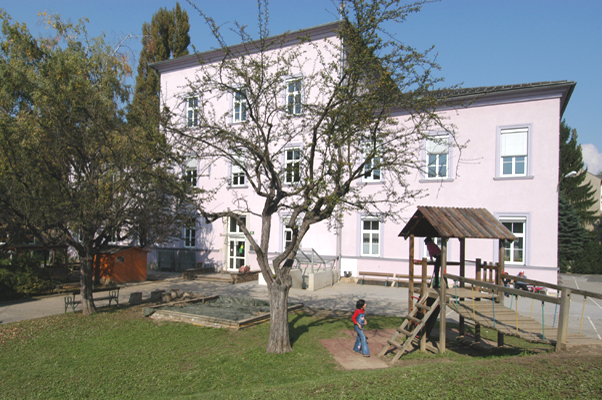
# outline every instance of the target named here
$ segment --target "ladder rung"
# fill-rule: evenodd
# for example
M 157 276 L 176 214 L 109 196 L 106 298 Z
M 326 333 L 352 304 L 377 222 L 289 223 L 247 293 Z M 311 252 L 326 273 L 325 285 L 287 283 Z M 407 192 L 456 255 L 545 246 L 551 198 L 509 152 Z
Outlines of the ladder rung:
M 417 305 L 416 303 L 416 307 L 422 310 L 428 311 L 432 308 L 431 307 L 423 304 L 418 303 Z
M 412 333 L 406 330 L 401 327 L 399 327 L 398 326 L 397 331 L 400 333 L 406 336 L 407 337 L 413 336 L 412 335 Z
M 415 324 L 419 324 L 423 321 L 421 319 L 413 317 L 414 316 L 408 315 L 406 318 L 411 321 L 415 323 Z
M 402 345 L 393 341 L 394 340 L 389 339 L 387 340 L 388 344 L 389 344 L 397 348 L 397 349 L 401 349 L 402 347 Z

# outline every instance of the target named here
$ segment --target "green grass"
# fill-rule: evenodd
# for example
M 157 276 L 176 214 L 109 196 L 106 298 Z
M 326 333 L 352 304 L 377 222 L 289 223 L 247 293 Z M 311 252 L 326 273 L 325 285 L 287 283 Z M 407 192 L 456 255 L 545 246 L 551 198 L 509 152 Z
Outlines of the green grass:
M 151 399 L 244 398 L 269 399 L 340 398 L 349 399 L 384 398 L 478 398 L 503 399 L 602 398 L 602 351 L 532 355 L 535 348 L 517 339 L 506 338 L 509 349 L 476 356 L 450 351 L 442 355 L 412 353 L 403 357 L 401 365 L 382 370 L 346 371 L 337 365 L 318 339 L 342 337 L 342 331 L 353 329 L 349 317 L 302 312 L 290 315 L 291 339 L 294 351 L 284 355 L 265 354 L 269 327 L 267 323 L 236 332 L 178 323 L 158 323 L 142 317 L 142 307 L 99 312 L 90 317 L 70 313 L 58 316 L 0 326 L 0 399 Z M 400 318 L 370 316 L 370 329 L 397 327 L 401 322 Z

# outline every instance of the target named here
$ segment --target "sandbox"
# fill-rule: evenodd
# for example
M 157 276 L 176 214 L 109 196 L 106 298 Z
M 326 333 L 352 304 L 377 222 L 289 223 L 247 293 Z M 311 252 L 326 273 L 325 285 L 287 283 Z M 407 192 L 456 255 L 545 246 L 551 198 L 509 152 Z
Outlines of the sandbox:
M 270 306 L 268 301 L 260 300 L 247 297 L 216 296 L 205 296 L 182 301 L 153 306 L 155 311 L 149 316 L 156 320 L 171 321 L 188 323 L 207 327 L 232 329 L 237 330 L 270 320 Z M 302 303 L 289 303 L 288 310 L 294 310 L 303 307 Z

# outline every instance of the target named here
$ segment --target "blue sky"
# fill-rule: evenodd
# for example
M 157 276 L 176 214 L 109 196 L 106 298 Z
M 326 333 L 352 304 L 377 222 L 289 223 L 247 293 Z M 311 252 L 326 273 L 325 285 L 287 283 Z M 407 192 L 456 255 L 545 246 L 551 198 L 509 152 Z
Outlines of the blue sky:
M 486 86 L 560 80 L 576 81 L 577 85 L 564 116 L 569 126 L 577 129 L 585 160 L 590 171 L 596 173 L 602 170 L 602 136 L 597 119 L 601 114 L 602 72 L 602 0 L 444 0 L 423 6 L 422 11 L 409 17 L 407 21 L 392 28 L 398 39 L 418 49 L 426 49 L 433 44 L 447 84 L 461 84 L 466 87 Z M 65 19 L 74 22 L 83 17 L 89 18 L 88 31 L 92 37 L 104 32 L 109 42 L 115 44 L 128 35 L 140 36 L 143 22 L 150 22 L 152 16 L 160 7 L 173 8 L 176 2 L 172 0 L 95 0 L 0 0 L 0 8 L 4 8 L 14 20 L 26 23 L 33 34 L 46 33 L 45 28 L 38 23 L 38 12 L 45 11 L 59 14 Z M 336 20 L 336 6 L 329 0 L 272 0 L 269 7 L 271 33 L 276 34 Z M 196 0 L 196 4 L 222 25 L 236 21 L 256 28 L 257 10 L 256 0 Z M 217 45 L 198 13 L 185 1 L 180 1 L 181 6 L 188 11 L 191 25 L 191 43 L 201 52 Z M 126 41 L 135 68 L 140 49 L 140 37 Z

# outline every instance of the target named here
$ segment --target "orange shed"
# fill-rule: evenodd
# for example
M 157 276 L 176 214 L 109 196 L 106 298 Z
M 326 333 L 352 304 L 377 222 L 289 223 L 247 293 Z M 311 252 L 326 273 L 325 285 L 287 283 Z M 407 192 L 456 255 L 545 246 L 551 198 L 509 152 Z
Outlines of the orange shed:
M 94 261 L 94 276 L 96 283 L 103 279 L 108 279 L 115 283 L 119 283 L 145 281 L 147 277 L 147 250 L 137 247 L 128 247 L 116 246 L 106 250 L 100 254 L 96 255 Z

